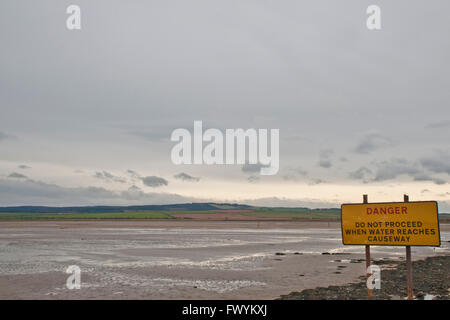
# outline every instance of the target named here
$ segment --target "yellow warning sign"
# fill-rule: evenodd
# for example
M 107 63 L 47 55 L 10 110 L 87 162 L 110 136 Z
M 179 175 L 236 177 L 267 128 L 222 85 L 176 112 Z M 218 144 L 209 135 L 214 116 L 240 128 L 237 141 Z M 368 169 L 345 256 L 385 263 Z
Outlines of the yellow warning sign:
M 402 202 L 380 203 L 354 204 L 343 204 L 341 207 L 341 217 L 342 237 L 344 245 L 375 245 L 398 246 L 440 246 L 440 238 L 437 201 L 423 201 L 421 202 Z

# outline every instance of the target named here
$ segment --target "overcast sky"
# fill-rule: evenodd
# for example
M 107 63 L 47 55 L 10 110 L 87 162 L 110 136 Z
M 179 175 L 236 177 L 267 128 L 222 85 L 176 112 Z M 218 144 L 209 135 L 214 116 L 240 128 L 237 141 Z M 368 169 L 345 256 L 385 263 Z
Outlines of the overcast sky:
M 193 201 L 232 201 L 266 205 L 307 206 L 335 206 L 345 202 L 360 202 L 363 193 L 369 193 L 369 201 L 401 201 L 403 193 L 408 193 L 411 200 L 439 200 L 440 209 L 450 213 L 450 64 L 449 1 L 392 1 L 202 0 L 128 1 L 112 0 L 82 1 L 49 0 L 45 1 L 1 0 L 0 6 L 0 205 L 44 204 L 55 205 L 170 203 Z M 280 170 L 276 176 L 261 176 L 252 167 L 238 166 L 174 165 L 170 159 L 172 131 L 177 127 L 192 130 L 194 120 L 201 120 L 207 128 L 253 128 L 280 129 Z M 366 27 L 366 7 L 378 3 L 382 14 L 382 31 L 369 31 Z M 66 9 L 71 3 L 81 6 L 82 30 L 66 30 Z

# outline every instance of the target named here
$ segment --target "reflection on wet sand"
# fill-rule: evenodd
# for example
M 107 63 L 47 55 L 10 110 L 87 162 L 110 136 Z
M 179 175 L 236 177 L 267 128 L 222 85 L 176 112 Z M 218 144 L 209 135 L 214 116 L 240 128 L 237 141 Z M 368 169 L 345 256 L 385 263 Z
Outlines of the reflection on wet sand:
M 65 298 L 208 299 L 270 299 L 289 292 L 323 285 L 342 284 L 354 281 L 364 273 L 364 248 L 360 246 L 342 246 L 339 224 L 318 222 L 303 223 L 299 222 L 256 223 L 252 222 L 128 222 L 124 221 L 72 222 L 41 222 L 5 222 L 0 224 L 0 298 L 30 298 L 34 299 Z M 80 290 L 68 290 L 65 286 L 67 275 L 64 270 L 70 265 L 78 265 L 82 271 L 82 284 Z M 448 242 L 444 241 L 441 248 L 422 247 L 413 249 L 413 258 L 450 253 Z M 404 254 L 403 248 L 387 247 L 373 247 L 372 252 L 375 258 L 388 257 L 401 259 Z M 441 225 L 441 236 L 443 240 L 450 238 L 450 228 Z

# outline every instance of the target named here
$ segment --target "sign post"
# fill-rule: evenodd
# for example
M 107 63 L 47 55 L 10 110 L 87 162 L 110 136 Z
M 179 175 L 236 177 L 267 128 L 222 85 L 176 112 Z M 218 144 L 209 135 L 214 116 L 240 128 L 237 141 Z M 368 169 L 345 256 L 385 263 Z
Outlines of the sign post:
M 370 249 L 370 245 L 366 245 L 365 248 L 366 269 L 366 279 L 368 279 L 371 275 L 371 273 L 368 273 L 369 267 L 371 264 Z M 367 204 L 368 202 L 368 196 L 369 195 L 365 194 L 363 196 L 363 203 Z M 368 288 L 367 287 L 368 293 L 368 299 L 372 299 L 372 289 Z
M 410 246 L 406 246 L 406 256 L 407 276 L 408 296 L 408 300 L 413 300 L 413 289 L 412 270 L 411 247 Z M 404 197 L 404 202 L 409 202 L 409 196 L 405 194 Z
M 406 252 L 407 280 L 408 290 L 408 299 L 413 300 L 413 285 L 411 251 L 411 246 L 440 246 L 440 236 L 438 214 L 438 207 L 436 201 L 420 201 L 410 202 L 408 195 L 404 195 L 404 202 L 368 203 L 368 196 L 363 194 L 363 203 L 343 204 L 341 207 L 341 228 L 343 245 L 365 245 L 366 261 L 366 277 L 370 276 L 368 269 L 371 260 L 370 253 L 370 245 L 397 246 L 406 246 Z M 368 289 L 368 298 L 372 299 L 372 290 Z

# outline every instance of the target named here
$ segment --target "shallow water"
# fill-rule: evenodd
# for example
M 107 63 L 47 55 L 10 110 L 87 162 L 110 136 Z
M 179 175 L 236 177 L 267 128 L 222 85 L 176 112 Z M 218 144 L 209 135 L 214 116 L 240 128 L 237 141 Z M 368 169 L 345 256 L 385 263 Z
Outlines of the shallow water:
M 65 269 L 70 265 L 79 265 L 84 276 L 83 288 L 113 288 L 110 294 L 122 295 L 124 290 L 132 288 L 144 288 L 153 292 L 168 291 L 179 288 L 191 288 L 219 294 L 255 287 L 264 288 L 284 275 L 271 276 L 271 272 L 278 272 L 276 261 L 290 261 L 302 271 L 301 263 L 305 264 L 305 272 L 312 268 L 309 278 L 314 281 L 314 268 L 307 266 L 315 261 L 323 261 L 322 272 L 335 268 L 336 262 L 351 265 L 349 257 L 324 256 L 324 252 L 349 254 L 359 257 L 364 255 L 364 246 L 343 246 L 341 240 L 341 230 L 331 228 L 262 228 L 258 229 L 241 227 L 236 229 L 231 222 L 230 227 L 220 228 L 131 228 L 124 227 L 106 228 L 83 228 L 71 227 L 63 228 L 47 227 L 43 225 L 26 228 L 3 228 L 0 237 L 0 276 L 10 276 L 48 274 L 64 275 Z M 413 247 L 413 257 L 417 258 L 442 253 L 450 253 L 449 242 L 443 241 L 441 248 Z M 404 257 L 404 247 L 381 247 L 373 246 L 371 250 L 375 257 Z M 60 294 L 64 290 L 64 282 L 44 294 L 52 296 Z M 441 231 L 441 239 L 450 240 L 450 231 Z M 292 267 L 286 266 L 289 276 L 293 276 Z M 321 279 L 322 275 L 317 272 L 316 277 Z

